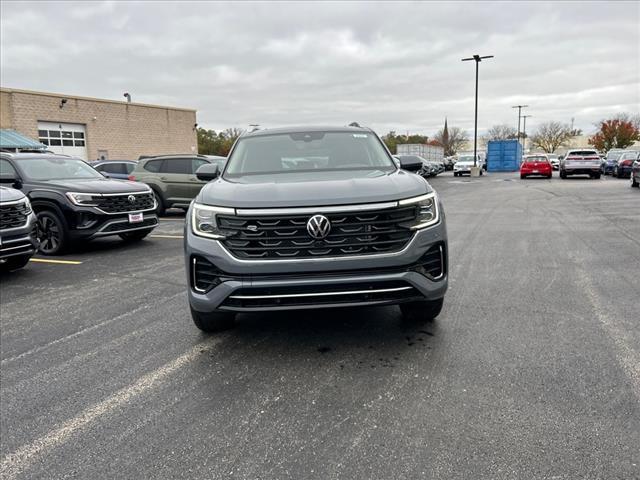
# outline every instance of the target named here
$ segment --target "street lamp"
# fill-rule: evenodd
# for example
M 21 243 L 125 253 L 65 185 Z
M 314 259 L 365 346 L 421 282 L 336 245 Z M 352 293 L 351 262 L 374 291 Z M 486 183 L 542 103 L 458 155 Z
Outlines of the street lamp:
M 521 111 L 523 108 L 527 108 L 529 106 L 527 105 L 515 105 L 517 106 L 512 106 L 512 108 L 518 108 L 518 124 L 517 137 L 519 143 L 520 141 L 520 127 Z
M 524 155 L 526 143 L 526 118 L 533 116 L 531 115 L 522 115 L 523 121 L 523 142 L 522 151 L 523 155 Z
M 477 167 L 477 129 L 478 107 L 478 69 L 479 63 L 484 59 L 493 58 L 493 55 L 487 56 L 481 56 L 476 54 L 469 58 L 462 59 L 462 61 L 469 61 L 474 60 L 476 65 L 475 86 L 475 111 L 474 134 L 474 167 Z

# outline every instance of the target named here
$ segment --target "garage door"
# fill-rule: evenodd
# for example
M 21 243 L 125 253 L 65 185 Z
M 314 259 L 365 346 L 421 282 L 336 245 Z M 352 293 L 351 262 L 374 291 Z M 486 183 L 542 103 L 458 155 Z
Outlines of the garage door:
M 48 149 L 56 153 L 74 156 L 87 160 L 86 139 L 86 130 L 84 124 L 76 124 L 49 122 L 38 122 L 38 131 L 39 141 L 48 146 Z

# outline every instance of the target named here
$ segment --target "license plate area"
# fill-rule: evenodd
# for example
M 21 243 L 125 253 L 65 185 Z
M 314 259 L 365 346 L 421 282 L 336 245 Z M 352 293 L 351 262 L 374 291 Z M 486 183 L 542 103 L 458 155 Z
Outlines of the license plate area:
M 139 223 L 143 221 L 143 213 L 129 213 L 128 215 L 129 223 Z

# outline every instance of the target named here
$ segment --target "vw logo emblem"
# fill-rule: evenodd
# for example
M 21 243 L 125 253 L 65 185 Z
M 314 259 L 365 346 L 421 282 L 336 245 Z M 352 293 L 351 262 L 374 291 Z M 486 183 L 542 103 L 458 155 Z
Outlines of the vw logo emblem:
M 313 238 L 317 240 L 321 240 L 327 237 L 331 229 L 331 224 L 328 218 L 322 215 L 315 215 L 309 219 L 307 223 L 307 231 L 309 235 Z
M 135 203 L 136 199 L 134 195 L 130 195 L 127 197 L 128 201 L 132 204 Z

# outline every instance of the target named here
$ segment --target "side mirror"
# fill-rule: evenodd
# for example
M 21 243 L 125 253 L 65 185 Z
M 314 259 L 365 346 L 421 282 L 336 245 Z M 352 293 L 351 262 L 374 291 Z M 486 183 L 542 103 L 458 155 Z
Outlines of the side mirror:
M 109 173 L 104 171 L 100 171 L 101 175 L 105 177 L 106 178 L 110 178 L 110 177 Z
M 196 171 L 196 176 L 199 180 L 206 181 L 210 181 L 216 179 L 220 173 L 219 168 L 217 164 L 204 164 L 199 167 Z
M 417 172 L 423 167 L 423 163 L 419 160 L 417 160 L 406 158 L 400 158 L 400 168 L 407 171 L 413 172 Z
M 22 187 L 22 183 L 20 179 L 18 178 L 13 174 L 7 173 L 3 173 L 5 174 L 0 174 L 0 184 L 11 184 L 12 187 L 18 189 Z

